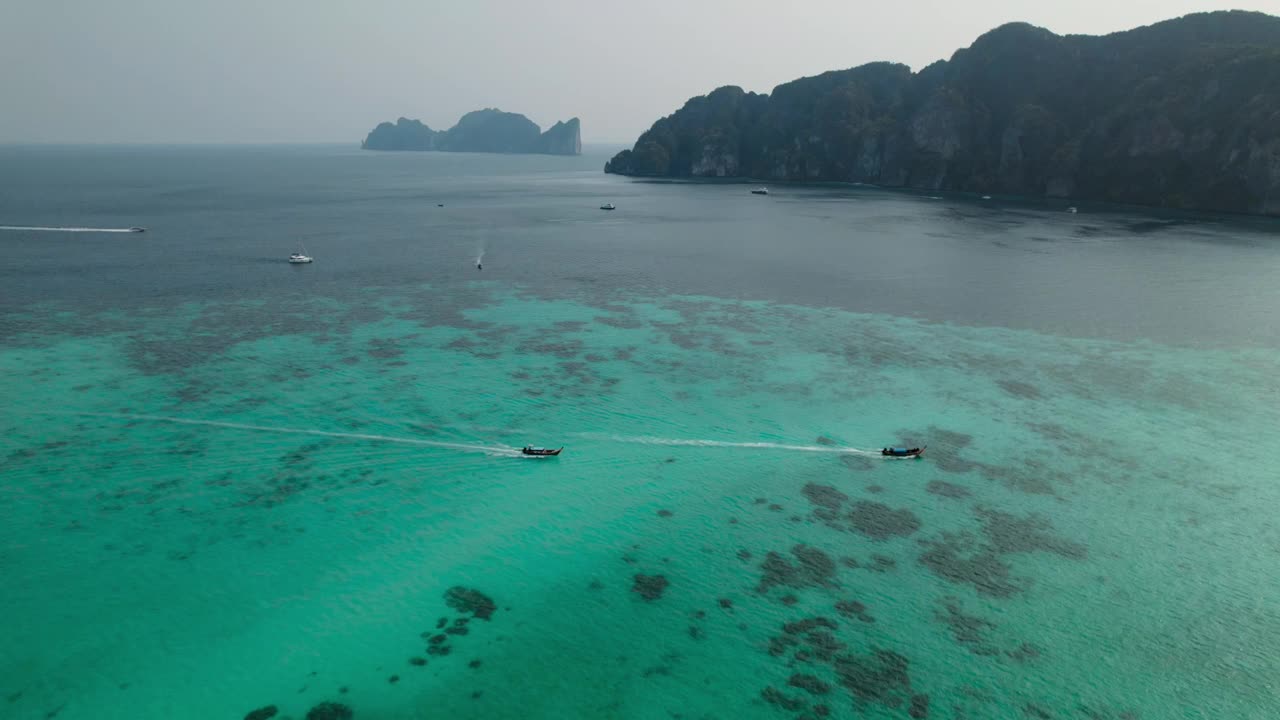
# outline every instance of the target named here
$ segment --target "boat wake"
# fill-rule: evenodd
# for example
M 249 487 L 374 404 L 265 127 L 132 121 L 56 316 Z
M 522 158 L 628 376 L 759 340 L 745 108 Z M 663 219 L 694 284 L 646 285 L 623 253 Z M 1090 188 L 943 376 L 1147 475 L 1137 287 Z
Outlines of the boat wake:
M 729 448 L 818 453 L 851 454 L 881 457 L 881 451 L 839 446 L 815 445 L 802 445 L 767 442 L 738 442 L 700 439 L 679 439 L 644 436 L 604 436 L 596 434 L 584 433 L 579 437 L 592 437 L 612 442 L 651 445 L 720 448 Z
M 506 446 L 461 443 L 361 433 L 340 432 L 206 420 L 200 420 L 166 416 L 119 413 L 46 413 L 106 418 L 222 428 L 233 430 L 314 436 L 384 443 L 393 443 L 474 452 L 503 457 L 522 457 L 519 449 Z
M 211 427 L 232 430 L 313 436 L 360 441 L 410 445 L 479 453 L 497 457 L 526 457 L 519 448 L 505 445 L 454 442 L 375 434 L 318 430 L 143 414 L 78 412 L 47 412 L 39 414 L 106 418 L 120 420 L 165 423 L 179 425 Z M 891 460 L 908 458 L 882 456 L 881 451 L 849 447 L 824 445 L 806 445 L 766 442 L 740 442 L 700 439 L 684 439 L 641 436 L 608 435 L 596 433 L 568 433 L 575 437 L 618 443 L 664 446 L 739 449 L 857 455 Z
M 61 232 L 74 233 L 136 233 L 140 231 L 133 228 L 106 228 L 84 227 L 61 227 L 27 226 L 0 225 L 0 230 L 9 231 Z

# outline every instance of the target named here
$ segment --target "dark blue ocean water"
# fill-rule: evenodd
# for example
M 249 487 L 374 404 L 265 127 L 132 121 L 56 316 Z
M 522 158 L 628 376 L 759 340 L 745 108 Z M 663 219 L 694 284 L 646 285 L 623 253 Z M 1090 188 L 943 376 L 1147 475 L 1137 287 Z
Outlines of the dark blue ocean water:
M 1280 302 L 1280 223 L 1274 220 L 1162 213 L 1148 209 L 1085 207 L 1072 216 L 1062 205 L 930 195 L 848 187 L 775 187 L 767 198 L 748 195 L 745 185 L 632 181 L 599 172 L 612 148 L 596 148 L 577 158 L 426 153 L 371 153 L 343 147 L 7 147 L 0 148 L 0 225 L 148 226 L 144 236 L 1 233 L 0 300 L 18 305 L 50 301 L 84 305 L 176 302 L 191 297 L 260 297 L 344 290 L 354 284 L 452 283 L 475 280 L 473 259 L 482 248 L 488 261 L 483 277 L 556 296 L 613 289 L 778 301 L 967 324 L 1005 326 L 1078 336 L 1227 346 L 1280 345 L 1280 326 L 1271 319 Z M 277 262 L 300 244 L 321 260 L 305 274 L 280 274 Z M 596 209 L 606 201 L 620 206 L 611 215 Z

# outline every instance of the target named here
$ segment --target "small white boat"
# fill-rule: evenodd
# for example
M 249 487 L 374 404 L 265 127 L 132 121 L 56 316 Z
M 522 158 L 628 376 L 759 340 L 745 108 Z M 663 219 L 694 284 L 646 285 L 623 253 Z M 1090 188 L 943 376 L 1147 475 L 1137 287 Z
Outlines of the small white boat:
M 989 195 L 985 195 L 981 196 L 981 199 L 985 201 L 987 200 L 991 200 L 993 198 Z
M 616 206 L 612 203 L 607 203 L 604 205 L 600 206 L 600 210 L 615 210 Z
M 300 248 L 298 252 L 291 254 L 288 261 L 291 264 L 305 264 L 313 262 L 313 258 L 305 254 L 305 249 L 300 243 Z
M 750 193 L 756 195 L 767 195 L 770 193 L 766 187 L 761 187 L 751 190 Z
M 1074 214 L 1078 213 L 1078 209 L 1074 206 L 1072 206 L 1067 208 L 1066 212 L 1073 214 Z

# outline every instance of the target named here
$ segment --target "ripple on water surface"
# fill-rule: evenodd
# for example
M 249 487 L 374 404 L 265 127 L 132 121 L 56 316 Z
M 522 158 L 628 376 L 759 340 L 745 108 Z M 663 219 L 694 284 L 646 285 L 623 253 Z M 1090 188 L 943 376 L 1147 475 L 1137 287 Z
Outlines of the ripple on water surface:
M 128 316 L 48 317 L 0 350 L 4 381 L 0 548 L 9 588 L 0 603 L 13 637 L 0 663 L 6 717 L 295 717 L 690 717 L 1167 717 L 1188 706 L 1222 718 L 1277 706 L 1266 690 L 1280 652 L 1280 620 L 1256 599 L 1278 595 L 1268 544 L 1270 521 L 1277 447 L 1268 437 L 1223 455 L 1217 439 L 1278 420 L 1263 388 L 1278 368 L 1266 355 L 1084 341 L 787 306 L 685 297 L 550 301 L 477 287 L 460 296 L 426 287 L 265 308 L 252 303 L 204 303 Z M 930 445 L 923 460 L 883 461 L 875 449 L 901 443 Z M 567 446 L 560 458 L 524 460 L 515 449 L 527 444 Z

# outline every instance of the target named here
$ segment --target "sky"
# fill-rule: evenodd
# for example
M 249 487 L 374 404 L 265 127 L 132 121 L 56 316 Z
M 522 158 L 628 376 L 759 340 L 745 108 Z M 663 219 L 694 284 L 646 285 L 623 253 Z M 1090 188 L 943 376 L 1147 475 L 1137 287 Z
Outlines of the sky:
M 406 115 L 443 130 L 468 111 L 489 106 L 525 114 L 545 129 L 557 120 L 580 117 L 584 142 L 629 144 L 655 120 L 676 110 L 689 98 L 727 84 L 762 93 L 795 78 L 880 60 L 902 62 L 917 70 L 970 44 L 979 34 L 1008 21 L 1026 21 L 1061 34 L 1103 34 L 1206 10 L 1249 9 L 1280 15 L 1280 0 L 908 0 L 897 2 L 850 0 L 453 0 L 363 0 L 0 0 L 0 142 L 184 143 L 358 142 L 376 123 Z

